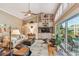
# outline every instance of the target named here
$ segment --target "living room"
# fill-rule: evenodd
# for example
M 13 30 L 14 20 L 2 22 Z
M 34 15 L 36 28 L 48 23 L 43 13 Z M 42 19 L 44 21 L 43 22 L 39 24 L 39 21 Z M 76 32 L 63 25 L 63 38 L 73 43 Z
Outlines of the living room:
M 53 3 L 49 4 L 50 3 L 44 4 L 42 2 L 42 5 L 45 5 L 45 6 L 43 6 L 40 8 L 42 10 L 39 10 L 39 8 L 38 8 L 40 4 L 41 3 L 36 4 L 32 3 L 19 3 L 21 4 L 15 3 L 11 4 L 7 3 L 2 3 L 4 4 L 0 4 L 0 20 L 1 18 L 0 23 L 0 53 L 1 51 L 0 55 L 3 56 L 12 56 L 10 55 L 17 56 L 37 56 L 35 55 L 39 56 L 46 55 L 44 56 L 48 55 L 47 56 L 49 55 L 48 50 L 48 42 L 52 39 L 55 39 L 53 38 L 52 38 L 52 34 L 54 33 L 53 29 L 55 28 L 53 28 L 54 20 L 53 22 L 54 16 L 54 15 L 49 13 L 51 13 L 51 10 L 47 10 L 44 12 L 43 8 L 44 10 L 44 8 L 47 4 L 48 7 L 47 8 L 49 8 L 49 6 L 56 5 L 54 6 L 58 6 L 58 4 L 51 4 Z M 30 11 L 32 7 L 33 10 L 30 12 L 34 11 L 35 13 L 32 13 L 34 14 L 28 16 L 29 12 L 28 14 L 29 9 Z M 36 5 L 37 8 L 35 8 L 39 11 L 35 12 L 34 6 Z M 58 8 L 54 8 L 52 9 L 56 9 Z M 48 13 L 45 12 L 49 11 Z M 20 6 L 22 7 L 19 7 Z M 16 12 L 17 11 L 19 12 Z
M 65 23 L 66 24 L 61 24 L 64 22 L 68 20 L 69 19 L 73 18 L 78 15 L 79 8 L 78 9 L 79 4 L 73 3 L 3 3 L 1 4 L 0 2 L 0 56 L 64 56 L 71 55 L 68 53 L 72 53 L 65 50 L 71 48 L 72 49 L 73 48 L 72 44 L 68 46 L 69 45 L 65 43 L 73 43 L 70 41 L 71 42 L 67 42 L 68 38 L 67 34 L 69 34 L 73 33 L 73 32 L 69 33 L 67 32 L 68 28 L 66 27 L 69 26 Z M 76 34 L 78 34 L 74 28 L 74 27 L 72 28 L 74 32 L 75 34 L 74 34 L 73 38 L 77 35 L 74 35 Z M 73 54 L 77 55 L 75 51 Z M 78 28 L 77 31 L 78 33 Z M 69 38 L 71 37 L 70 35 Z M 62 45 L 63 47 L 60 46 Z

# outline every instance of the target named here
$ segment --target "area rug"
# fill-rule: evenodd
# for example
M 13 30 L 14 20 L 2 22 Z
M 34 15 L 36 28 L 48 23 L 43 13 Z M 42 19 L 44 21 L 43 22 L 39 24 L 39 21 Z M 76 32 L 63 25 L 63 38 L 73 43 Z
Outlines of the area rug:
M 31 56 L 48 56 L 48 45 L 46 43 L 45 45 L 43 40 L 35 40 L 35 41 L 30 47 L 31 53 L 32 51 Z

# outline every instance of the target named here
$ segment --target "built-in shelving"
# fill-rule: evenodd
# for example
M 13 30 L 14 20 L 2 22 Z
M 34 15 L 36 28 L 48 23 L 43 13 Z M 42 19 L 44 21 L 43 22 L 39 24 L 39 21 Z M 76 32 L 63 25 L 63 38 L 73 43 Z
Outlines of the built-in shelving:
M 43 39 L 51 39 L 52 38 L 53 28 L 53 15 L 51 14 L 46 14 L 44 13 L 39 15 L 38 26 L 38 32 L 39 40 L 40 38 Z

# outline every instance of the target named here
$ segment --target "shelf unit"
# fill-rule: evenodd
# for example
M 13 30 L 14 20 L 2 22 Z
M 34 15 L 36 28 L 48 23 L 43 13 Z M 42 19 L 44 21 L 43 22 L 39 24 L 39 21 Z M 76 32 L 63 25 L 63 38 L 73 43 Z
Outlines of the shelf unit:
M 45 38 L 49 39 L 50 36 L 50 40 L 52 38 L 53 30 L 53 20 L 54 18 L 52 14 L 45 14 L 43 13 L 39 15 L 38 26 L 38 39 L 47 39 Z M 47 35 L 48 33 L 48 37 Z

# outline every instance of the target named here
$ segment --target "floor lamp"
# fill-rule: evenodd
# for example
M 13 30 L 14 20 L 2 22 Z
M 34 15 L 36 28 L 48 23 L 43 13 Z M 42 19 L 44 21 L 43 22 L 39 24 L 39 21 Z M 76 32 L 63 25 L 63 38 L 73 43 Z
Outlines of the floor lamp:
M 12 57 L 12 50 L 11 49 L 12 49 L 11 45 L 12 47 L 11 36 L 11 26 L 9 27 L 10 33 L 9 31 L 10 36 L 10 51 Z

